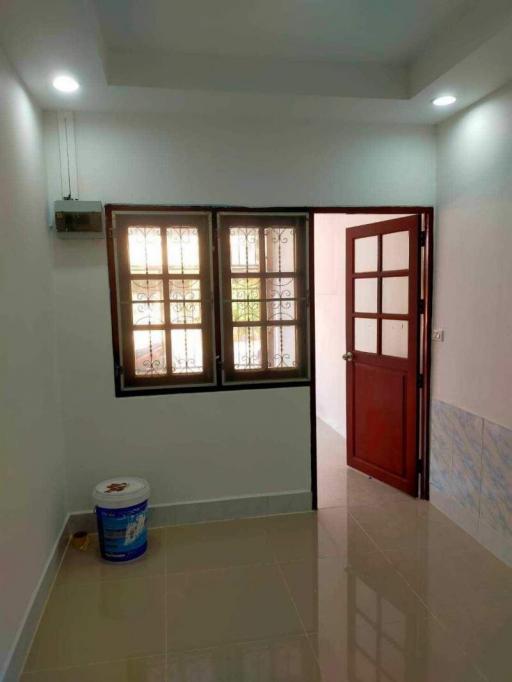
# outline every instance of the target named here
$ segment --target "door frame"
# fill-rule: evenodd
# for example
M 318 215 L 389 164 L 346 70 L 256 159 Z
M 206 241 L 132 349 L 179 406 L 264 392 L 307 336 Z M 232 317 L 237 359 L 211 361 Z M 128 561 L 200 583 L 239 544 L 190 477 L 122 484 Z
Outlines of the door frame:
M 312 506 L 315 511 L 318 507 L 317 465 L 316 398 L 315 339 L 315 272 L 314 268 L 315 214 L 329 213 L 334 214 L 415 214 L 420 216 L 421 231 L 420 244 L 422 251 L 420 258 L 421 268 L 420 295 L 421 304 L 419 318 L 419 366 L 418 389 L 419 393 L 418 406 L 418 455 L 419 495 L 420 499 L 428 500 L 430 496 L 429 476 L 430 472 L 430 407 L 431 385 L 431 345 L 432 323 L 433 273 L 434 243 L 434 207 L 418 206 L 383 206 L 361 207 L 323 206 L 309 208 L 309 244 L 310 316 L 311 320 L 310 359 L 311 375 L 310 396 L 311 448 L 311 480 Z

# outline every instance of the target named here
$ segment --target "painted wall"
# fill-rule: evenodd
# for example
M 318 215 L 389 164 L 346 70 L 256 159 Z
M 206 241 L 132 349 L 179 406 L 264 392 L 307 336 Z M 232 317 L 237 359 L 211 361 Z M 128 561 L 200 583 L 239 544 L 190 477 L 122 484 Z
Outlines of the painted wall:
M 0 473 L 1 486 L 0 501 L 0 678 L 16 640 L 18 632 L 51 550 L 62 528 L 65 517 L 63 442 L 59 418 L 54 345 L 53 260 L 46 220 L 45 173 L 42 154 L 42 130 L 40 116 L 0 51 L 0 232 L 0 314 L 1 318 L 0 387 L 0 428 L 1 440 Z
M 70 506 L 72 510 L 89 509 L 91 485 L 107 476 L 124 472 L 147 476 L 154 487 L 153 502 L 162 503 L 310 489 L 308 389 L 300 388 L 218 394 L 114 399 L 105 242 L 56 242 L 56 285 L 59 314 L 58 342 L 68 461 Z M 429 128 L 401 126 L 330 126 L 242 120 L 182 119 L 158 115 L 80 113 L 76 118 L 78 169 L 80 198 L 116 203 L 213 203 L 245 205 L 372 204 L 432 204 L 434 200 L 435 166 L 433 137 Z M 59 197 L 58 151 L 55 114 L 48 113 L 46 121 L 50 198 Z M 253 425 L 252 414 L 258 414 L 258 425 Z
M 317 415 L 346 439 L 346 363 L 341 356 L 346 352 L 345 249 L 347 228 L 402 217 L 402 214 L 334 214 L 318 213 L 315 217 L 315 317 L 316 339 L 316 383 Z
M 437 134 L 438 173 L 438 206 L 434 304 L 434 327 L 445 329 L 445 342 L 433 344 L 433 396 L 437 402 L 432 431 L 432 486 L 436 503 L 444 506 L 487 546 L 512 561 L 512 225 L 512 87 L 508 86 L 439 126 Z

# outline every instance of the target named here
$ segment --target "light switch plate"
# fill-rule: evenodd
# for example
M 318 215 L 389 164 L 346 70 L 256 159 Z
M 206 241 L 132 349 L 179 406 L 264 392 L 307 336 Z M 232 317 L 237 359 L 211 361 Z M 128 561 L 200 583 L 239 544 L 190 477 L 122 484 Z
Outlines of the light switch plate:
M 444 330 L 440 329 L 434 329 L 432 333 L 432 339 L 433 341 L 442 342 L 444 341 Z

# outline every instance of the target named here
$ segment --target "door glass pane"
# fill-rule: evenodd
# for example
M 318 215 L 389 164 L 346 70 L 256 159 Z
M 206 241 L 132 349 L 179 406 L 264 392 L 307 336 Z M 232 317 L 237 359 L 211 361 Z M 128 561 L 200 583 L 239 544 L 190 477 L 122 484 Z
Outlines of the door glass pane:
M 203 369 L 202 329 L 172 329 L 171 334 L 172 364 L 172 374 L 186 374 L 201 373 Z
M 400 320 L 382 320 L 382 354 L 396 357 L 407 358 L 408 354 L 408 322 Z
M 134 227 L 128 227 L 128 245 L 130 268 L 130 272 L 134 274 L 158 274 L 162 273 L 162 264 L 161 237 L 160 228 L 150 227 Z
M 360 238 L 355 240 L 355 254 L 354 271 L 358 273 L 361 272 L 375 272 L 378 268 L 378 236 L 372 236 L 370 237 Z
M 259 256 L 259 229 L 256 227 L 236 227 L 230 229 L 230 264 L 232 272 L 258 272 L 260 269 Z
M 261 327 L 233 327 L 233 345 L 234 363 L 235 369 L 249 370 L 254 369 L 261 369 L 262 364 L 261 351 Z
M 165 375 L 167 372 L 165 346 L 165 335 L 163 331 L 159 330 L 139 330 L 133 332 L 135 374 L 138 376 L 146 375 L 150 376 L 155 375 Z
M 285 326 L 271 326 L 267 328 L 268 358 L 268 364 L 269 368 L 293 368 L 297 366 L 296 353 L 296 327 L 291 325 Z
M 402 231 L 383 235 L 383 245 L 382 264 L 383 270 L 400 270 L 409 268 L 409 231 Z
M 408 314 L 408 293 L 409 278 L 406 276 L 402 277 L 383 277 L 382 282 L 382 312 L 390 314 Z
M 375 353 L 377 352 L 377 319 L 355 318 L 355 330 L 354 328 L 355 341 L 354 346 L 356 351 Z
M 357 278 L 354 281 L 355 299 L 354 303 L 355 305 L 354 312 L 364 312 L 377 313 L 377 278 Z
M 295 229 L 286 227 L 274 227 L 264 229 L 265 241 L 265 266 L 267 272 L 292 272 L 296 270 L 295 257 Z

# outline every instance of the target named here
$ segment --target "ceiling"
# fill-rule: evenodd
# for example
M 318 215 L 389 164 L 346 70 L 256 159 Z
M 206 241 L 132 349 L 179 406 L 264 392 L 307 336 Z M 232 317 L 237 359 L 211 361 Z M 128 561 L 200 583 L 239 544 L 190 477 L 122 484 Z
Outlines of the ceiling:
M 480 99 L 512 78 L 512 4 L 511 0 L 221 0 L 17 0 L 0 0 L 0 43 L 36 100 L 46 109 L 67 108 L 76 110 L 166 112 L 189 115 L 215 115 L 307 119 L 434 123 Z M 54 74 L 71 72 L 83 86 L 72 97 L 59 94 L 50 86 Z M 458 100 L 454 106 L 442 111 L 430 105 L 433 97 L 444 92 L 456 93 Z
M 96 0 L 95 5 L 106 45 L 113 50 L 155 50 L 201 54 L 304 60 L 310 59 L 360 61 L 375 61 L 403 63 L 415 56 L 431 35 L 444 26 L 452 14 L 471 4 L 468 0 L 312 0 L 258 0 L 254 2 L 234 0 L 178 0 L 171 2 L 148 0 L 136 2 L 123 0 Z

